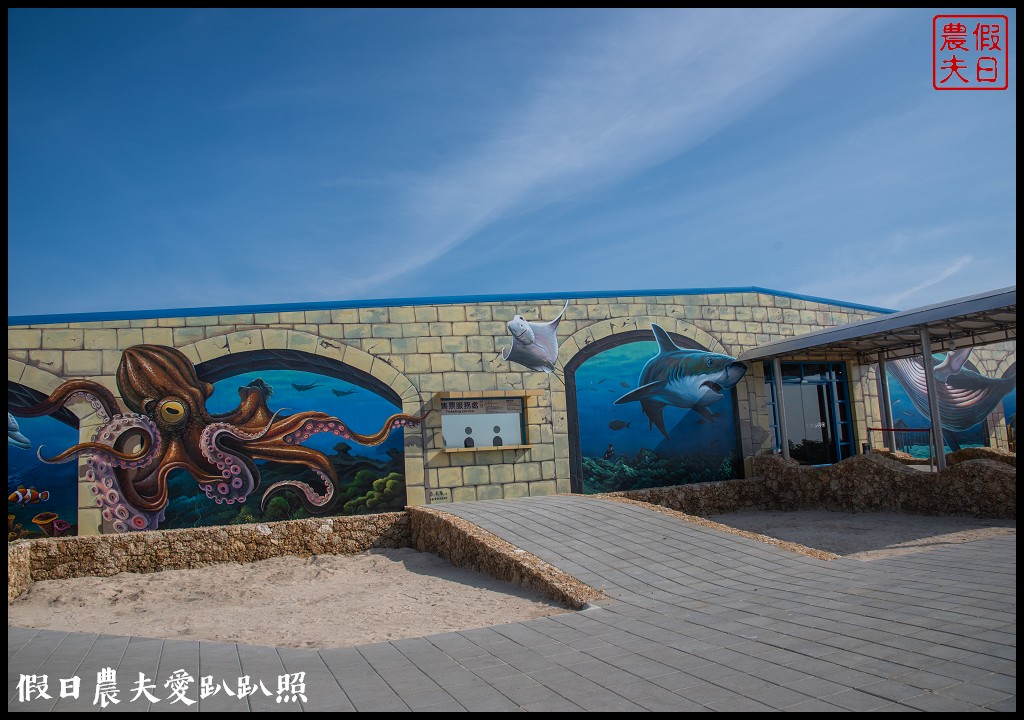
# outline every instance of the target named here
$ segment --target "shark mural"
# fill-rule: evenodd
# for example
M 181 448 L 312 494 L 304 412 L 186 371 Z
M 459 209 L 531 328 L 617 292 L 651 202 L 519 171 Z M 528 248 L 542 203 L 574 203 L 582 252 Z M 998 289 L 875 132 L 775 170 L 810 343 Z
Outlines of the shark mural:
M 731 388 L 742 378 L 747 368 L 732 357 L 697 348 L 679 347 L 662 327 L 654 325 L 651 333 L 633 333 L 633 339 L 596 352 L 567 373 L 566 384 L 573 388 L 574 402 L 570 409 L 577 427 L 573 466 L 573 490 L 587 494 L 730 479 L 742 472 L 737 445 L 737 424 Z
M 652 330 L 659 347 L 659 353 L 647 362 L 641 373 L 638 387 L 615 400 L 615 404 L 639 401 L 651 427 L 655 426 L 667 438 L 663 416 L 664 408 L 668 406 L 694 410 L 708 420 L 714 420 L 714 415 L 708 407 L 723 399 L 722 389 L 734 387 L 747 371 L 746 365 L 726 355 L 678 347 L 663 328 L 652 323 Z

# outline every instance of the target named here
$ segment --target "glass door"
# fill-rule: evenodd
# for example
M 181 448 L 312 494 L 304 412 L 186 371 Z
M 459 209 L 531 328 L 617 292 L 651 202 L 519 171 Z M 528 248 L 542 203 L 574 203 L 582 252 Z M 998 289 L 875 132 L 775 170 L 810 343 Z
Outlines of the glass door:
M 832 464 L 853 454 L 852 427 L 844 366 L 840 363 L 782 363 L 781 385 L 786 413 L 786 424 L 790 457 L 803 464 L 815 465 Z M 775 447 L 779 447 L 776 398 L 777 386 L 771 372 L 771 365 L 766 363 L 766 379 L 769 385 L 768 392 L 776 433 Z

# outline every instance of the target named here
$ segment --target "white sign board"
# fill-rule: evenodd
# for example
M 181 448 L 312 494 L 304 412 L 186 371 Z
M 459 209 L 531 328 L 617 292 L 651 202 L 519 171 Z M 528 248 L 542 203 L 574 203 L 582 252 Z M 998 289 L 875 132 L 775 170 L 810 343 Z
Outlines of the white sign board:
M 523 445 L 522 424 L 523 398 L 480 398 L 476 399 L 441 400 L 441 409 L 443 444 L 445 448 L 485 448 Z

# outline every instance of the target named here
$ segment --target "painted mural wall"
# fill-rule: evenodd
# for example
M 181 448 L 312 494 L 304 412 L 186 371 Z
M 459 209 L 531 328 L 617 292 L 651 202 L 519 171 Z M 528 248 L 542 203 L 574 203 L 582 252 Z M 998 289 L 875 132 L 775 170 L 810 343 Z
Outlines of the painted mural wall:
M 214 383 L 202 379 L 193 363 L 178 349 L 145 344 L 124 349 L 115 379 L 121 403 L 105 385 L 89 380 L 67 380 L 47 396 L 31 404 L 20 403 L 16 413 L 27 418 L 42 416 L 47 425 L 32 424 L 31 431 L 47 438 L 48 448 L 39 448 L 33 461 L 22 461 L 17 452 L 9 451 L 9 484 L 22 483 L 9 497 L 9 506 L 50 503 L 54 511 L 77 499 L 75 459 L 84 458 L 87 465 L 85 476 L 108 529 L 119 532 L 291 519 L 337 514 L 353 514 L 400 509 L 406 505 L 402 430 L 421 420 L 396 411 L 394 404 L 358 385 L 334 377 L 289 367 L 303 360 L 263 353 L 251 355 L 255 363 L 280 367 L 246 372 L 245 363 L 228 366 L 227 376 Z M 89 440 L 80 441 L 77 432 L 59 434 L 52 416 L 83 400 L 91 404 L 101 423 Z M 9 445 L 30 450 L 30 442 L 12 414 L 9 418 Z
M 1006 413 L 1008 430 L 1015 419 L 1015 367 L 1001 376 L 989 376 L 980 371 L 970 360 L 972 349 L 962 349 L 947 353 L 933 354 L 932 361 L 937 387 L 939 414 L 943 431 L 944 452 L 949 453 L 963 448 L 988 446 L 990 433 L 985 424 L 992 411 L 1003 406 L 1009 395 L 1012 409 Z M 890 391 L 890 397 L 894 426 L 905 428 L 926 428 L 930 426 L 931 413 L 929 408 L 923 361 L 921 357 L 914 357 L 886 362 Z M 929 454 L 929 433 L 909 431 L 896 432 L 897 449 L 925 459 Z
M 50 465 L 39 460 L 36 453 L 38 449 L 66 447 L 77 442 L 79 434 L 76 418 L 68 413 L 63 416 L 19 417 L 9 412 L 8 423 L 8 542 L 20 539 L 77 535 L 77 470 L 74 464 Z M 27 394 L 27 389 L 17 386 L 8 389 L 16 396 Z
M 661 326 L 654 324 L 647 340 L 638 340 L 611 347 L 587 358 L 570 376 L 575 392 L 578 453 L 576 491 L 588 494 L 728 479 L 743 476 L 732 390 L 748 369 L 732 357 L 697 347 L 680 347 Z
M 198 315 L 177 311 L 80 317 L 12 319 L 8 332 L 9 410 L 18 428 L 9 428 L 9 531 L 45 533 L 32 519 L 54 509 L 64 531 L 85 534 L 382 511 L 412 505 L 612 490 L 742 477 L 752 455 L 771 450 L 771 427 L 762 366 L 743 369 L 731 359 L 765 343 L 874 317 L 879 309 L 750 288 L 548 298 L 501 298 L 415 303 L 395 300 L 372 306 L 234 309 Z M 519 443 L 508 447 L 502 432 L 455 453 L 443 440 L 444 403 L 508 404 L 519 398 Z M 870 370 L 849 367 L 852 447 L 859 447 L 878 407 Z M 977 350 L 972 359 L 985 377 L 998 377 L 1007 370 Z M 1004 447 L 1007 429 L 1000 417 L 989 422 Z M 49 418 L 57 423 L 51 431 L 31 424 Z

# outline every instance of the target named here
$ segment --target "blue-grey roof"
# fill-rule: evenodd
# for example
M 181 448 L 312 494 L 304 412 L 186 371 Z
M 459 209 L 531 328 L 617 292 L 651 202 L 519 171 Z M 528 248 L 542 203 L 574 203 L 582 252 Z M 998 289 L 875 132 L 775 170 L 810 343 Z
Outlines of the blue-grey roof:
M 921 354 L 920 328 L 927 327 L 930 333 L 932 350 L 937 352 L 955 347 L 969 347 L 1016 339 L 1016 293 L 1014 286 L 962 298 L 899 312 L 765 344 L 742 353 L 738 359 L 745 361 L 765 360 L 777 357 L 796 356 L 803 358 L 836 360 L 855 359 L 872 362 L 881 351 L 889 358 L 907 357 Z

